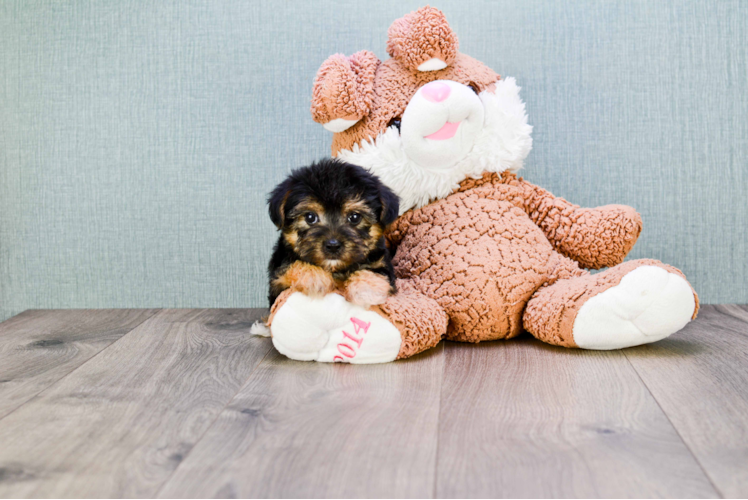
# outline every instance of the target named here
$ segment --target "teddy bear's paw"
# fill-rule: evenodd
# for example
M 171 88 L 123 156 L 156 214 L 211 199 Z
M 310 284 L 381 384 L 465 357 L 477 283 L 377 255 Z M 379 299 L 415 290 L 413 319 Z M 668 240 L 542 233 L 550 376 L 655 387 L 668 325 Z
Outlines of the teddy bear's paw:
M 617 285 L 604 291 L 588 300 L 580 309 L 574 322 L 573 331 L 574 341 L 580 348 L 602 350 L 619 349 L 658 341 L 682 329 L 691 319 L 696 306 L 693 291 L 685 279 L 660 267 L 654 266 L 641 266 L 626 274 Z
M 340 295 L 333 293 L 320 298 L 313 298 L 298 292 L 292 294 L 276 313 L 271 326 L 273 344 L 280 353 L 292 359 L 306 361 L 361 363 L 380 363 L 392 361 L 397 357 L 402 341 L 400 331 L 391 323 L 379 314 L 348 302 Z

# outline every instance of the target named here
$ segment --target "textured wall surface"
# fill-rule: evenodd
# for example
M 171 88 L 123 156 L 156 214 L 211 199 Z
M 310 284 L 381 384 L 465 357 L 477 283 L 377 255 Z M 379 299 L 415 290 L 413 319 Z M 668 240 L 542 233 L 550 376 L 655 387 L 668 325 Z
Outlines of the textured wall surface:
M 426 3 L 397 0 L 370 2 L 149 1 L 81 2 L 0 0 L 0 320 L 28 308 L 113 307 L 244 307 L 265 305 L 265 266 L 275 234 L 265 212 L 264 194 L 292 168 L 329 152 L 330 137 L 309 115 L 311 82 L 318 67 L 329 54 L 369 49 L 385 59 L 386 30 L 393 20 Z M 431 3 L 445 11 L 464 52 L 483 61 L 503 75 L 515 76 L 523 91 L 536 141 L 523 176 L 580 205 L 631 204 L 641 212 L 646 227 L 631 257 L 655 257 L 684 270 L 705 302 L 748 302 L 748 2 L 590 2 L 566 0 L 491 2 L 443 0 Z

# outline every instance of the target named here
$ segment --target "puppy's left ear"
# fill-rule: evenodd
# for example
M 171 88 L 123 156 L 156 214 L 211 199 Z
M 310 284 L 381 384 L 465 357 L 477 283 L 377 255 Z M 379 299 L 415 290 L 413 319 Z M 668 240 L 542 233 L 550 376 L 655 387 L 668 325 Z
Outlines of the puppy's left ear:
M 285 216 L 285 206 L 291 189 L 290 180 L 288 179 L 277 186 L 271 193 L 268 198 L 268 209 L 271 220 L 275 226 L 279 229 L 283 227 Z
M 382 210 L 379 223 L 386 227 L 395 221 L 399 214 L 399 197 L 391 190 L 383 184 L 380 188 L 380 200 L 382 204 Z

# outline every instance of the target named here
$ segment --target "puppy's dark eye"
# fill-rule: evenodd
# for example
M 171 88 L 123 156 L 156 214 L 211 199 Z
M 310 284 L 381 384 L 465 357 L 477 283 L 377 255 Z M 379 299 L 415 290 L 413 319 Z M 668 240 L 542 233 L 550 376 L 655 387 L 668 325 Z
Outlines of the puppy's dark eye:
M 316 214 L 312 212 L 307 212 L 304 217 L 305 221 L 308 225 L 312 225 L 318 222 L 319 218 L 318 218 L 317 214 Z
M 357 225 L 361 221 L 362 217 L 359 213 L 353 213 L 348 216 L 348 222 L 353 225 Z
M 387 127 L 396 127 L 398 131 L 400 131 L 401 125 L 401 117 L 398 116 L 390 120 Z
M 479 94 L 480 93 L 479 89 L 477 85 L 473 83 L 469 83 L 468 85 L 475 94 Z

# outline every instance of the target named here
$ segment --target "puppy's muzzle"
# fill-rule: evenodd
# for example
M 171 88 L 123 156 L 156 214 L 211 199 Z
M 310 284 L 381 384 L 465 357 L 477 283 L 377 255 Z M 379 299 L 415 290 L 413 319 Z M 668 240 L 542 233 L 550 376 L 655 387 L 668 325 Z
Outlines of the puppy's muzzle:
M 324 250 L 327 255 L 335 256 L 339 254 L 342 248 L 342 244 L 337 238 L 332 238 L 325 241 L 323 245 Z

